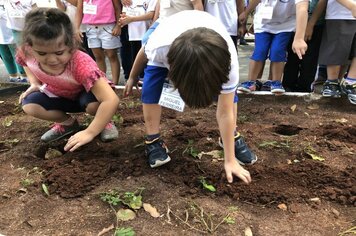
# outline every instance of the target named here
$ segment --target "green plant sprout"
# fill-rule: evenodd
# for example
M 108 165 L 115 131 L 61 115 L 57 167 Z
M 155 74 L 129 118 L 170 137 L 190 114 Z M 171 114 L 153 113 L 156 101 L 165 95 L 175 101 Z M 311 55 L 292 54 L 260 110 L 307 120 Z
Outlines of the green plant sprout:
M 195 158 L 197 158 L 199 154 L 199 151 L 193 147 L 193 145 L 194 141 L 192 140 L 188 140 L 188 144 L 186 148 L 185 149 L 182 154 L 184 155 L 186 153 L 191 156 Z
M 133 236 L 135 235 L 135 231 L 130 227 L 126 228 L 124 227 L 120 227 L 122 228 L 116 228 L 114 234 L 114 236 Z
M 133 192 L 126 192 L 122 194 L 120 193 L 116 190 L 111 190 L 108 192 L 102 193 L 100 197 L 101 200 L 108 203 L 112 206 L 116 206 L 120 203 L 125 205 L 134 210 L 137 210 L 141 208 L 143 203 L 142 202 L 142 192 L 145 188 L 137 188 L 139 189 Z
M 205 177 L 201 177 L 199 178 L 201 185 L 202 183 L 203 188 L 212 192 L 216 192 L 216 188 L 212 185 L 207 183 Z
M 26 188 L 27 187 L 33 184 L 34 182 L 34 180 L 27 178 L 23 179 L 22 179 L 20 183 L 21 183 L 22 186 Z

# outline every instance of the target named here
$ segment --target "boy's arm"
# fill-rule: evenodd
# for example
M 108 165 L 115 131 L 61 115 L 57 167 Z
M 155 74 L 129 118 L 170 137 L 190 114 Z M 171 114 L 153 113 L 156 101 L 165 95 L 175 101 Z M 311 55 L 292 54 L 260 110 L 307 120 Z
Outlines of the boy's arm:
M 353 17 L 355 17 L 356 19 L 356 2 L 352 0 L 336 0 L 345 7 L 349 9 L 352 13 Z
M 242 37 L 246 32 L 246 22 L 244 23 L 240 23 L 239 19 L 241 14 L 244 12 L 245 8 L 245 1 L 243 0 L 236 0 L 237 13 L 238 17 L 238 22 L 237 22 L 238 27 L 237 31 L 240 37 Z
M 122 5 L 120 1 L 118 0 L 112 0 L 114 7 L 116 20 L 116 24 L 112 31 L 112 35 L 115 36 L 117 36 L 121 34 L 120 17 L 122 10 Z
M 234 97 L 234 93 L 227 94 L 220 94 L 218 99 L 217 110 L 216 116 L 219 127 L 220 134 L 224 145 L 224 158 L 225 156 L 224 166 L 228 182 L 231 183 L 233 182 L 233 175 L 237 176 L 246 183 L 250 183 L 251 181 L 250 173 L 241 166 L 237 161 L 235 157 L 234 146 L 234 140 L 235 120 L 233 112 L 234 112 L 234 102 L 233 104 Z
M 202 0 L 191 0 L 192 6 L 193 4 L 193 9 L 195 10 L 199 10 L 204 11 L 204 8 Z
M 244 11 L 245 12 L 243 12 L 239 15 L 239 19 L 240 23 L 246 23 L 248 15 L 254 10 L 261 1 L 262 0 L 251 0 L 249 4 Z
M 144 47 L 141 47 L 141 48 L 137 54 L 133 64 L 132 68 L 130 72 L 129 78 L 125 86 L 123 93 L 124 96 L 127 96 L 132 93 L 132 89 L 135 85 L 138 90 L 137 84 L 140 73 L 141 74 L 145 67 L 148 61 L 148 60 L 145 53 L 144 52 Z
M 307 41 L 311 39 L 312 38 L 313 30 L 314 27 L 316 23 L 319 19 L 325 10 L 326 9 L 327 1 L 328 0 L 319 0 L 309 20 L 308 19 L 307 27 L 305 35 L 305 41 Z
M 307 45 L 305 41 L 304 40 L 305 33 L 308 19 L 308 1 L 303 1 L 296 4 L 296 30 L 293 43 L 292 46 L 293 52 L 297 54 L 300 60 L 302 57 L 305 53 L 307 49 Z

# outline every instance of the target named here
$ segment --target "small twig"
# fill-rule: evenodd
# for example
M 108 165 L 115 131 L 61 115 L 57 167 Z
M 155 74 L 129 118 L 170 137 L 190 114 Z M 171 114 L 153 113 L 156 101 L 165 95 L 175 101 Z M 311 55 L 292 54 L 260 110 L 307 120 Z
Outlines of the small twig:
M 191 225 L 187 222 L 186 222 L 178 216 L 176 215 L 171 211 L 169 211 L 172 215 L 183 223 L 191 229 L 201 233 L 205 233 L 207 232 L 199 229 L 198 229 Z
M 168 219 L 168 223 L 171 224 L 172 224 L 171 221 L 170 215 L 171 211 L 169 205 L 167 205 L 167 211 L 166 215 Z
M 216 226 L 213 230 L 213 232 L 216 231 L 219 226 L 223 223 L 224 223 L 226 218 L 230 216 L 230 213 L 229 213 L 224 217 L 223 218 Z

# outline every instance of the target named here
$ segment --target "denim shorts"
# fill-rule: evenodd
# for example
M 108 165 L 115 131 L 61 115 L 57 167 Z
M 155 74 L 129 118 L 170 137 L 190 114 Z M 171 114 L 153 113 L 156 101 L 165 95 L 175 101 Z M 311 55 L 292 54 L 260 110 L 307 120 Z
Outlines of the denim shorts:
M 46 110 L 57 110 L 70 113 L 85 112 L 86 108 L 88 104 L 93 102 L 97 102 L 97 100 L 93 93 L 84 91 L 80 94 L 76 100 L 72 100 L 60 97 L 49 97 L 44 93 L 37 91 L 28 95 L 22 102 L 22 106 L 29 104 L 37 104 L 41 106 Z
M 115 24 L 106 24 L 104 25 L 87 25 L 86 35 L 88 40 L 88 44 L 89 48 L 93 48 L 114 49 L 119 48 L 123 45 L 121 45 L 120 36 L 114 36 L 112 35 L 112 31 L 115 26 Z
M 260 33 L 255 33 L 255 48 L 251 59 L 255 61 L 265 61 L 269 57 L 271 62 L 287 62 L 287 47 L 291 39 L 293 32 L 285 32 L 274 34 L 266 32 Z

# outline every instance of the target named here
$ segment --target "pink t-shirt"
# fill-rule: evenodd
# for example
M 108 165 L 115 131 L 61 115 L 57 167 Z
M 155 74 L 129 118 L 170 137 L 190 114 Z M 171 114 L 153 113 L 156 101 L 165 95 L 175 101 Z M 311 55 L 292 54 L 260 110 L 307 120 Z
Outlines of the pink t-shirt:
M 116 21 L 114 6 L 112 0 L 84 0 L 83 3 L 83 15 L 82 24 L 97 25 L 104 24 L 108 24 L 115 23 Z M 96 14 L 88 14 L 84 13 L 85 11 L 85 7 L 86 3 L 88 5 L 96 6 Z
M 26 55 L 19 49 L 16 56 L 17 63 L 28 68 L 37 78 L 40 81 L 45 85 L 45 89 L 51 93 L 56 96 L 70 99 L 75 100 L 78 96 L 84 89 L 88 92 L 92 87 L 96 81 L 103 77 L 110 83 L 105 74 L 98 67 L 95 61 L 88 55 L 80 50 L 76 50 L 68 63 L 64 72 L 59 75 L 50 75 L 45 72 L 40 68 L 40 64 L 34 57 Z

